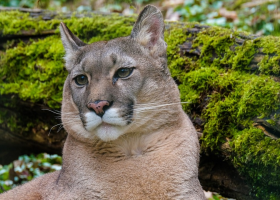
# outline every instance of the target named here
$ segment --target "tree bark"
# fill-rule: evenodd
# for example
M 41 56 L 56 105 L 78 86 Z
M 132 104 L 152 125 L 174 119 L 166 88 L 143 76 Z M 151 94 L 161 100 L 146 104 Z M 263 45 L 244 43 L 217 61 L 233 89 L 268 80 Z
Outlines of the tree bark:
M 0 164 L 7 164 L 18 157 L 19 155 L 43 152 L 61 154 L 64 141 L 67 135 L 65 131 L 58 126 L 52 127 L 62 122 L 58 119 L 54 119 L 59 115 L 59 111 L 54 111 L 46 105 L 41 102 L 36 102 L 24 101 L 14 94 L 0 95 L 0 113 L 4 113 L 3 115 L 8 121 L 12 117 L 19 128 L 15 128 L 7 126 L 10 122 L 3 120 L 0 124 Z M 251 197 L 250 194 L 252 187 L 238 172 L 226 158 L 230 155 L 224 144 L 220 155 L 214 154 L 202 154 L 201 157 L 199 172 L 199 178 L 204 189 L 214 191 L 226 196 L 238 199 L 257 199 Z M 11 40 L 22 41 L 28 43 L 30 39 L 41 39 L 57 33 L 53 29 L 37 32 L 34 30 L 22 30 L 15 34 L 0 34 L 0 50 L 4 55 L 8 47 L 17 47 L 17 41 L 11 46 L 8 45 Z M 194 58 L 201 58 L 203 45 L 193 46 L 198 34 L 210 28 L 209 26 L 197 25 L 191 28 L 184 28 L 186 24 L 181 23 L 179 26 L 186 29 L 186 35 L 192 35 L 185 42 L 179 45 L 181 57 Z M 256 127 L 260 128 L 266 135 L 277 140 L 280 136 L 280 122 L 274 118 L 276 111 L 268 117 L 261 119 L 257 118 L 253 119 Z M 259 48 L 253 56 L 248 66 L 249 73 L 257 73 L 259 69 L 259 63 L 265 55 Z M 40 10 L 33 11 L 27 10 L 22 10 L 25 12 L 30 12 L 32 18 L 37 18 L 41 17 L 42 20 L 50 20 L 58 15 L 55 13 L 51 13 Z M 229 48 L 234 51 L 237 46 L 242 46 L 245 42 L 256 39 L 256 36 L 239 34 L 239 38 L 235 38 L 235 44 Z M 198 131 L 203 133 L 203 122 L 197 117 L 192 119 Z M 275 73 L 270 73 L 277 83 L 280 81 L 279 74 Z M 60 18 L 64 19 L 71 17 L 71 14 L 60 14 Z M 213 51 L 212 60 L 219 57 L 217 53 Z M 268 118 L 278 122 L 274 124 L 267 123 Z M 78 17 L 91 16 L 87 14 L 79 14 Z M 11 106 L 6 104 L 12 100 L 15 103 Z M 32 121 L 32 125 L 28 126 L 26 125 Z M 269 54 L 270 58 L 274 56 Z M 170 23 L 165 26 L 169 27 Z M 0 11 L 4 9 L 0 7 Z

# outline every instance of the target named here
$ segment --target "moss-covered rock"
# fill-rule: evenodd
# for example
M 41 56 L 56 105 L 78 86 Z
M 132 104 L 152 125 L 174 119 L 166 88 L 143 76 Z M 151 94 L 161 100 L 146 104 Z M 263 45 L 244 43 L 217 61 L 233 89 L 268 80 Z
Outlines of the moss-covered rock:
M 277 111 L 280 107 L 279 97 L 280 85 L 276 78 L 279 74 L 280 39 L 276 37 L 263 37 L 255 38 L 246 33 L 237 32 L 227 29 L 216 27 L 201 29 L 194 33 L 190 29 L 195 30 L 196 24 L 168 23 L 165 35 L 165 39 L 168 45 L 167 51 L 169 66 L 172 75 L 179 84 L 184 109 L 192 118 L 195 124 L 203 133 L 201 140 L 202 152 L 219 154 L 223 151 L 223 147 L 227 145 L 227 152 L 223 154 L 250 182 L 253 186 L 251 194 L 262 199 L 280 199 L 280 176 L 279 172 L 280 162 L 280 139 L 269 137 L 255 125 L 256 119 L 262 119 L 268 123 L 277 126 L 279 117 Z M 42 103 L 51 108 L 59 108 L 62 98 L 62 87 L 67 73 L 63 66 L 63 48 L 59 37 L 58 26 L 61 20 L 57 18 L 47 21 L 31 18 L 26 14 L 18 12 L 0 12 L 0 29 L 3 35 L 12 35 L 19 34 L 23 31 L 33 30 L 37 33 L 47 30 L 55 30 L 55 34 L 44 39 L 34 40 L 19 43 L 16 47 L 9 48 L 1 54 L 0 78 L 0 95 L 16 95 L 22 100 L 37 103 Z M 109 15 L 105 16 L 96 14 L 83 18 L 73 17 L 62 19 L 70 29 L 82 39 L 89 43 L 129 35 L 135 19 L 116 15 Z M 17 120 L 7 121 L 7 115 L 1 110 L 0 121 L 17 126 Z M 191 45 L 188 54 L 181 53 L 180 46 L 188 40 Z M 35 121 L 33 121 L 25 131 L 29 132 Z M 12 103 L 6 102 L 6 106 L 12 107 Z M 198 118 L 200 123 L 195 122 Z

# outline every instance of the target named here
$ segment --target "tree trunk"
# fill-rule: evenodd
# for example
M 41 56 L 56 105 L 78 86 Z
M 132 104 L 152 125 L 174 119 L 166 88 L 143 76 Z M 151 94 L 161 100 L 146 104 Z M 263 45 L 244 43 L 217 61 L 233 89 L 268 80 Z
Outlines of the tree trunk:
M 41 10 L 21 10 L 31 14 L 27 16 L 20 12 L 4 11 L 0 12 L 0 54 L 2 58 L 0 72 L 0 95 L 0 164 L 6 164 L 23 154 L 38 153 L 43 152 L 61 154 L 63 143 L 67 134 L 61 127 L 59 118 L 62 84 L 66 75 L 61 58 L 61 45 L 52 50 L 52 46 L 59 41 L 58 30 L 59 21 L 63 20 L 78 36 L 86 41 L 108 40 L 116 37 L 128 35 L 135 19 L 118 15 L 91 13 L 73 15 L 52 13 Z M 273 81 L 278 88 L 279 84 L 279 57 L 277 46 L 280 42 L 277 37 L 259 37 L 226 29 L 189 23 L 166 23 L 166 40 L 168 44 L 168 56 L 169 64 L 172 75 L 178 84 L 183 96 L 185 95 L 184 90 L 194 78 L 190 75 L 199 70 L 203 70 L 208 68 L 220 70 L 218 76 L 226 77 L 225 79 L 231 80 L 228 74 L 247 74 L 251 77 L 248 84 L 259 78 L 268 80 L 260 90 L 264 91 L 266 86 Z M 254 181 L 254 176 L 246 176 L 246 165 L 252 161 L 240 159 L 245 155 L 240 149 L 236 150 L 238 146 L 236 135 L 229 133 L 222 135 L 216 135 L 221 139 L 210 143 L 210 139 L 215 138 L 215 130 L 212 134 L 209 130 L 212 115 L 207 114 L 217 94 L 223 97 L 216 103 L 224 103 L 235 91 L 234 84 L 227 83 L 226 87 L 217 86 L 215 84 L 209 82 L 204 86 L 194 85 L 188 88 L 186 95 L 190 94 L 192 89 L 198 95 L 193 104 L 184 108 L 191 118 L 198 132 L 202 133 L 202 149 L 199 173 L 199 177 L 204 189 L 218 192 L 222 195 L 238 199 L 256 199 L 256 195 L 260 196 L 257 187 L 270 193 L 279 198 L 279 190 L 271 190 L 265 186 L 262 186 L 263 182 Z M 268 100 L 272 106 L 264 111 L 258 111 L 253 110 L 251 115 L 242 115 L 242 123 L 233 121 L 235 131 L 243 132 L 249 129 L 261 131 L 264 136 L 263 140 L 276 143 L 273 148 L 280 151 L 278 140 L 280 136 L 279 105 L 279 99 L 277 95 Z M 253 158 L 251 167 L 271 166 L 269 162 L 260 162 L 256 166 Z M 22 19 L 13 24 L 9 21 L 14 17 L 22 14 Z M 59 69 L 45 77 L 46 69 L 52 70 L 59 65 Z M 52 81 L 56 77 L 59 83 L 52 83 L 49 90 L 44 84 Z M 268 187 L 276 188 L 280 183 L 276 181 Z M 275 162 L 273 166 L 277 171 L 279 163 Z M 231 81 L 240 84 L 241 79 Z M 31 84 L 39 84 L 35 88 L 31 88 Z M 274 94 L 272 89 L 268 92 L 264 92 L 263 96 L 270 92 Z M 259 152 L 256 157 L 266 155 Z M 49 65 L 53 60 L 57 65 Z M 186 77 L 192 78 L 185 83 Z M 30 24 L 21 27 L 21 23 Z M 243 93 L 237 103 L 243 99 Z M 35 93 L 43 87 L 42 92 Z M 117 23 L 107 24 L 108 21 Z M 39 21 L 42 25 L 37 28 Z M 211 78 L 209 73 L 206 80 Z M 48 43 L 48 39 L 55 42 Z M 218 125 L 222 130 L 222 123 Z M 38 73 L 38 77 L 32 77 Z M 228 116 L 224 112 L 222 116 Z M 247 105 L 246 109 L 252 108 Z M 182 101 L 186 100 L 182 97 Z

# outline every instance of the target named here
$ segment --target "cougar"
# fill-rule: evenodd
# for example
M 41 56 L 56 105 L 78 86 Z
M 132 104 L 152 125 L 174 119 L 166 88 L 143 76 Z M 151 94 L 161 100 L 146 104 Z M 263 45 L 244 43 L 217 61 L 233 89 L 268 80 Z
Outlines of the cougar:
M 142 10 L 133 28 L 130 36 L 89 44 L 85 44 L 68 29 L 65 24 L 61 23 L 60 28 L 61 36 L 65 52 L 65 66 L 69 73 L 64 84 L 62 108 L 62 119 L 63 125 L 68 134 L 63 150 L 63 164 L 61 170 L 44 175 L 1 195 L 0 200 L 35 200 L 39 199 L 50 200 L 97 199 L 119 200 L 172 199 L 182 199 L 197 200 L 206 199 L 198 179 L 199 147 L 198 135 L 190 120 L 181 107 L 179 91 L 167 67 L 166 44 L 164 40 L 164 21 L 160 10 L 153 6 L 149 5 Z

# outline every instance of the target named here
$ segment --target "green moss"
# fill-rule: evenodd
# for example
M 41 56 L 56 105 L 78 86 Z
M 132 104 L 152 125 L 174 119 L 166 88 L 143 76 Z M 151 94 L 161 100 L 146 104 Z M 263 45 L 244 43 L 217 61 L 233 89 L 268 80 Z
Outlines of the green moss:
M 190 94 L 197 98 L 195 102 L 201 103 L 201 96 L 209 98 L 207 108 L 202 111 L 202 115 L 206 121 L 203 140 L 202 147 L 209 147 L 213 150 L 217 148 L 216 144 L 220 144 L 227 137 L 231 135 L 230 131 L 232 127 L 245 127 L 250 125 L 252 117 L 263 115 L 267 115 L 273 110 L 278 109 L 279 97 L 279 83 L 277 83 L 268 76 L 261 76 L 245 73 L 254 53 L 256 53 L 256 47 L 260 40 L 253 40 L 245 41 L 242 46 L 236 46 L 234 52 L 230 50 L 235 44 L 238 37 L 238 33 L 233 33 L 229 30 L 215 27 L 214 27 L 199 33 L 195 41 L 194 47 L 201 47 L 201 57 L 197 62 L 200 67 L 195 70 L 190 72 L 185 75 L 183 84 L 180 88 L 186 87 Z M 274 53 L 265 46 L 262 50 L 267 53 Z M 185 90 L 181 89 L 181 96 Z M 218 57 L 212 61 L 213 56 Z M 230 69 L 225 69 L 225 65 Z M 188 93 L 184 96 L 188 97 Z
M 278 38 L 277 37 L 267 36 L 268 37 L 263 37 L 260 39 L 259 40 L 258 46 L 261 48 L 261 52 L 265 54 L 266 54 L 259 64 L 259 68 L 261 73 L 268 74 L 274 74 L 279 75 L 280 69 L 279 65 L 280 57 L 280 49 L 278 48 L 280 44 L 280 42 Z
M 280 183 L 279 179 L 280 161 L 280 140 L 273 140 L 268 137 L 266 137 L 260 129 L 250 127 L 241 131 L 236 130 L 233 140 L 231 144 L 233 148 L 235 155 L 233 159 L 233 164 L 244 174 L 246 174 L 249 180 L 253 185 L 253 189 L 252 193 L 255 193 L 258 198 L 263 199 L 269 199 L 273 200 L 279 199 L 280 195 Z
M 279 75 L 280 69 L 279 70 L 280 52 L 278 47 L 280 44 L 280 42 L 278 38 L 270 36 L 253 39 L 244 39 L 243 35 L 246 35 L 246 33 L 234 32 L 230 30 L 217 27 L 212 27 L 208 29 L 199 33 L 197 38 L 195 39 L 193 47 L 198 47 L 201 51 L 201 55 L 200 62 L 201 66 L 206 66 L 210 64 L 215 65 L 222 67 L 227 67 L 231 68 L 235 70 L 244 71 L 254 71 L 261 74 L 274 74 Z M 258 66 L 256 66 L 256 69 L 252 69 L 252 60 L 254 59 L 258 62 Z
M 179 45 L 183 43 L 186 39 L 187 38 L 185 33 L 180 29 L 170 29 L 172 30 L 167 30 L 169 31 L 165 33 L 165 40 L 167 44 L 167 48 L 168 64 L 171 73 L 173 77 L 181 78 L 179 77 L 181 77 L 182 69 L 181 71 L 182 68 L 185 64 L 185 58 L 180 57 L 180 56 L 178 53 L 179 49 Z
M 211 151 L 220 154 L 220 146 L 230 140 L 230 145 L 233 147 L 230 158 L 235 166 L 249 181 L 253 186 L 252 195 L 264 199 L 280 199 L 280 193 L 279 187 L 280 183 L 280 176 L 277 172 L 279 171 L 280 163 L 274 159 L 280 157 L 280 147 L 279 140 L 274 140 L 264 135 L 263 131 L 253 127 L 253 118 L 259 117 L 263 118 L 279 108 L 279 96 L 280 84 L 272 79 L 269 75 L 278 73 L 279 64 L 278 49 L 279 39 L 267 37 L 256 39 L 247 39 L 240 45 L 241 38 L 238 33 L 234 33 L 230 30 L 214 27 L 199 33 L 194 42 L 193 48 L 198 48 L 201 52 L 201 56 L 192 58 L 183 58 L 179 57 L 179 50 L 174 47 L 170 48 L 173 52 L 167 51 L 173 57 L 169 57 L 169 65 L 173 76 L 177 78 L 181 83 L 179 87 L 181 94 L 181 98 L 183 102 L 190 102 L 190 104 L 184 104 L 182 108 L 194 118 L 198 116 L 202 118 L 204 122 L 203 127 L 203 134 L 201 147 L 203 151 Z M 260 56 L 259 68 L 254 71 L 250 68 L 252 60 L 256 58 L 256 54 Z M 173 40 L 175 45 L 182 44 L 182 42 L 176 43 L 177 37 Z M 275 124 L 275 120 L 267 120 L 271 124 Z M 250 161 L 245 159 L 250 157 Z
M 9 35 L 18 34 L 22 31 L 35 31 L 35 33 L 38 33 L 49 30 L 56 30 L 57 33 L 59 33 L 58 26 L 62 20 L 72 31 L 72 32 L 83 40 L 93 42 L 103 40 L 109 40 L 118 37 L 124 36 L 129 34 L 136 19 L 132 17 L 123 17 L 117 14 L 107 15 L 109 16 L 104 16 L 96 14 L 87 14 L 88 17 L 78 18 L 75 14 L 70 18 L 66 18 L 59 15 L 54 18 L 55 19 L 45 21 L 37 18 L 31 18 L 28 13 L 24 13 L 17 11 L 13 11 L 9 12 L 0 12 L 0 29 L 3 35 Z
M 52 36 L 43 40 L 33 41 L 28 45 L 20 44 L 15 48 L 7 50 L 1 61 L 0 76 L 2 77 L 7 76 L 1 81 L 0 95 L 9 94 L 18 94 L 21 99 L 36 102 L 41 101 L 51 107 L 59 107 L 62 97 L 62 88 L 64 81 L 61 77 L 66 77 L 67 73 L 64 69 L 63 65 L 64 65 L 62 58 L 64 54 L 63 46 L 58 36 Z M 9 76 L 5 75 L 9 74 Z

